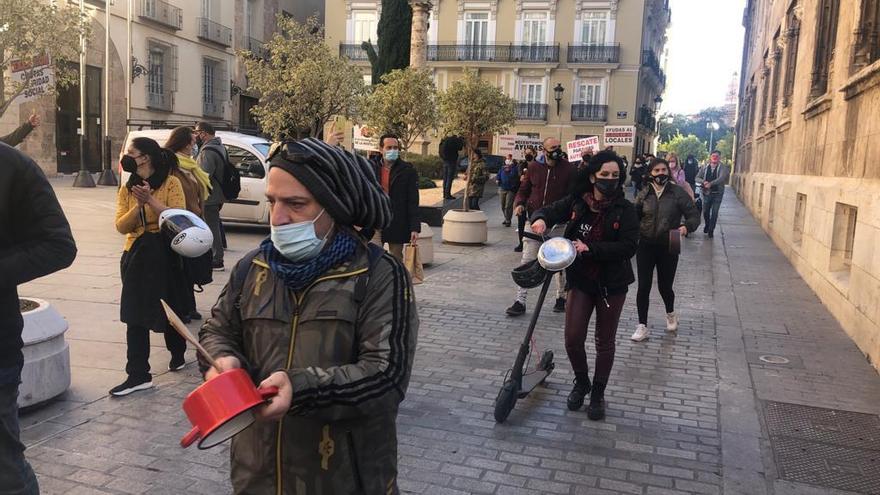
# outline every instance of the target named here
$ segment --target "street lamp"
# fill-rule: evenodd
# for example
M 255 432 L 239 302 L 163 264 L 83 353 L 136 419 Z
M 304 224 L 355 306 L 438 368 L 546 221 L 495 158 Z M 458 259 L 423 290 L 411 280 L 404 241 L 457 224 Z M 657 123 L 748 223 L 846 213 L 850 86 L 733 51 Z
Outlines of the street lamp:
M 718 130 L 719 130 L 720 126 L 717 122 L 708 122 L 707 127 L 710 131 L 710 132 L 709 150 L 710 154 L 713 149 L 713 144 L 714 132 Z
M 564 89 L 561 84 L 562 83 L 558 83 L 553 90 L 554 92 L 555 98 L 554 98 L 557 104 L 557 117 L 560 113 L 560 106 L 564 91 Z

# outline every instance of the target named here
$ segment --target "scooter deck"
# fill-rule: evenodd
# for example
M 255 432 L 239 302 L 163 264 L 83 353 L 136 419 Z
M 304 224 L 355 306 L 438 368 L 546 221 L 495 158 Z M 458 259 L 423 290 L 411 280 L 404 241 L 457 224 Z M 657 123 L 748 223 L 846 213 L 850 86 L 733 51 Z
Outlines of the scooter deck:
M 519 398 L 522 398 L 526 396 L 549 376 L 553 369 L 549 370 L 541 370 L 522 376 L 522 384 L 519 393 Z

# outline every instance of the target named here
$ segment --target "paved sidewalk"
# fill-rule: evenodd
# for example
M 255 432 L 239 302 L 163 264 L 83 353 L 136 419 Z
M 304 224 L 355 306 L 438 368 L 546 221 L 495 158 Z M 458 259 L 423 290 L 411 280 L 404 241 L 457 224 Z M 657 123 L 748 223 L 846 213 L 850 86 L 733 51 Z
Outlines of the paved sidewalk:
M 662 305 L 655 290 L 650 314 L 651 340 L 637 344 L 627 339 L 636 325 L 634 285 L 627 300 L 618 337 L 617 358 L 608 391 L 608 418 L 598 423 L 587 420 L 585 412 L 569 412 L 564 405 L 572 380 L 562 341 L 562 316 L 545 307 L 536 334 L 539 348 L 554 349 L 557 367 L 545 385 L 520 402 L 504 425 L 495 425 L 492 415 L 493 402 L 528 321 L 503 316 L 515 293 L 508 271 L 518 263 L 514 230 L 502 228 L 497 197 L 484 202 L 491 223 L 489 242 L 484 248 L 440 245 L 440 229 L 435 229 L 436 264 L 427 270 L 427 281 L 416 288 L 421 320 L 420 340 L 409 390 L 399 416 L 400 486 L 405 493 L 432 494 L 588 494 L 845 493 L 834 488 L 870 493 L 880 492 L 880 378 L 730 191 L 723 203 L 719 234 L 711 241 L 698 234 L 685 241 L 675 289 L 682 326 L 676 336 L 666 334 Z M 106 398 L 89 381 L 95 376 L 116 380 L 124 354 L 117 307 L 118 289 L 95 277 L 88 279 L 106 299 L 104 303 L 65 301 L 59 306 L 74 326 L 105 317 L 105 332 L 79 341 L 80 329 L 74 329 L 73 364 L 89 370 L 103 363 L 104 372 L 74 373 L 74 390 L 89 391 L 24 415 L 27 453 L 39 475 L 43 493 L 203 493 L 213 495 L 228 493 L 228 449 L 224 446 L 206 451 L 179 448 L 177 442 L 190 426 L 180 408 L 181 399 L 200 382 L 192 366 L 180 374 L 163 373 L 156 378 L 157 389 L 119 400 Z M 93 242 L 88 220 L 74 218 L 74 230 L 87 266 L 115 277 L 121 240 Z M 228 265 L 266 233 L 250 229 L 231 229 Z M 51 299 L 67 295 L 52 276 L 22 292 Z M 58 191 L 64 206 L 87 201 L 84 191 Z M 92 209 L 106 217 L 107 191 L 93 191 Z M 59 275 L 66 284 L 83 284 L 84 265 L 74 265 L 75 272 Z M 167 356 L 159 339 L 154 341 L 154 370 L 161 370 Z M 205 313 L 220 290 L 216 283 L 198 299 Z M 82 362 L 91 345 L 104 349 L 94 362 Z M 537 293 L 529 298 L 530 312 Z

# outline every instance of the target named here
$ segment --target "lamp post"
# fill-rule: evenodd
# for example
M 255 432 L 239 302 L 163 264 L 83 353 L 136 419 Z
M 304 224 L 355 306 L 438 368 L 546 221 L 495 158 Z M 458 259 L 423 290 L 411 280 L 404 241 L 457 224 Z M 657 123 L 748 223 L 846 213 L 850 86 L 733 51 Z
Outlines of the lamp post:
M 561 115 L 560 114 L 560 105 L 563 97 L 564 89 L 561 83 L 557 83 L 553 90 L 555 95 L 554 98 L 556 102 L 557 106 L 557 116 Z
M 710 154 L 713 149 L 713 144 L 714 132 L 718 130 L 719 130 L 720 126 L 717 122 L 709 122 L 708 124 L 707 122 L 707 127 L 710 131 L 710 133 L 709 150 Z
M 80 169 L 73 183 L 73 187 L 96 187 L 95 181 L 89 172 L 86 165 L 86 126 L 85 103 L 86 93 L 85 88 L 86 78 L 85 74 L 86 68 L 86 38 L 81 29 L 80 40 L 79 81 L 80 110 L 79 129 L 79 147 Z M 84 0 L 79 1 L 80 6 L 81 22 L 85 22 L 85 17 Z
M 98 185 L 117 186 L 118 182 L 111 164 L 111 151 L 112 145 L 109 126 L 110 104 L 110 23 L 111 19 L 110 8 L 110 1 L 105 4 L 105 31 L 104 90 L 103 133 L 104 137 L 102 149 L 102 156 L 103 170 L 98 180 Z

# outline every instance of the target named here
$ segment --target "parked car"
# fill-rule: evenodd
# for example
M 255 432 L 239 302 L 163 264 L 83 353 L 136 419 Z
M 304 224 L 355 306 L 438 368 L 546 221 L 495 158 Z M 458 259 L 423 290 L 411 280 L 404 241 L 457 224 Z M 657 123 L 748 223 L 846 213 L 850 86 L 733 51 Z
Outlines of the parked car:
M 486 164 L 486 168 L 489 173 L 496 173 L 500 170 L 504 163 L 505 157 L 498 155 L 484 155 L 483 157 Z M 459 159 L 458 168 L 459 172 L 465 172 L 468 166 L 468 157 L 466 156 Z
M 267 164 L 266 159 L 271 143 L 264 138 L 235 132 L 219 131 L 215 134 L 220 138 L 229 155 L 230 163 L 238 169 L 241 177 L 241 190 L 238 198 L 225 203 L 221 211 L 221 218 L 226 222 L 269 224 L 269 206 L 265 197 Z M 132 140 L 137 137 L 147 137 L 156 140 L 160 145 L 164 144 L 171 133 L 171 129 L 129 131 L 120 154 L 120 159 Z M 120 170 L 120 175 L 123 185 L 127 180 L 128 174 Z

